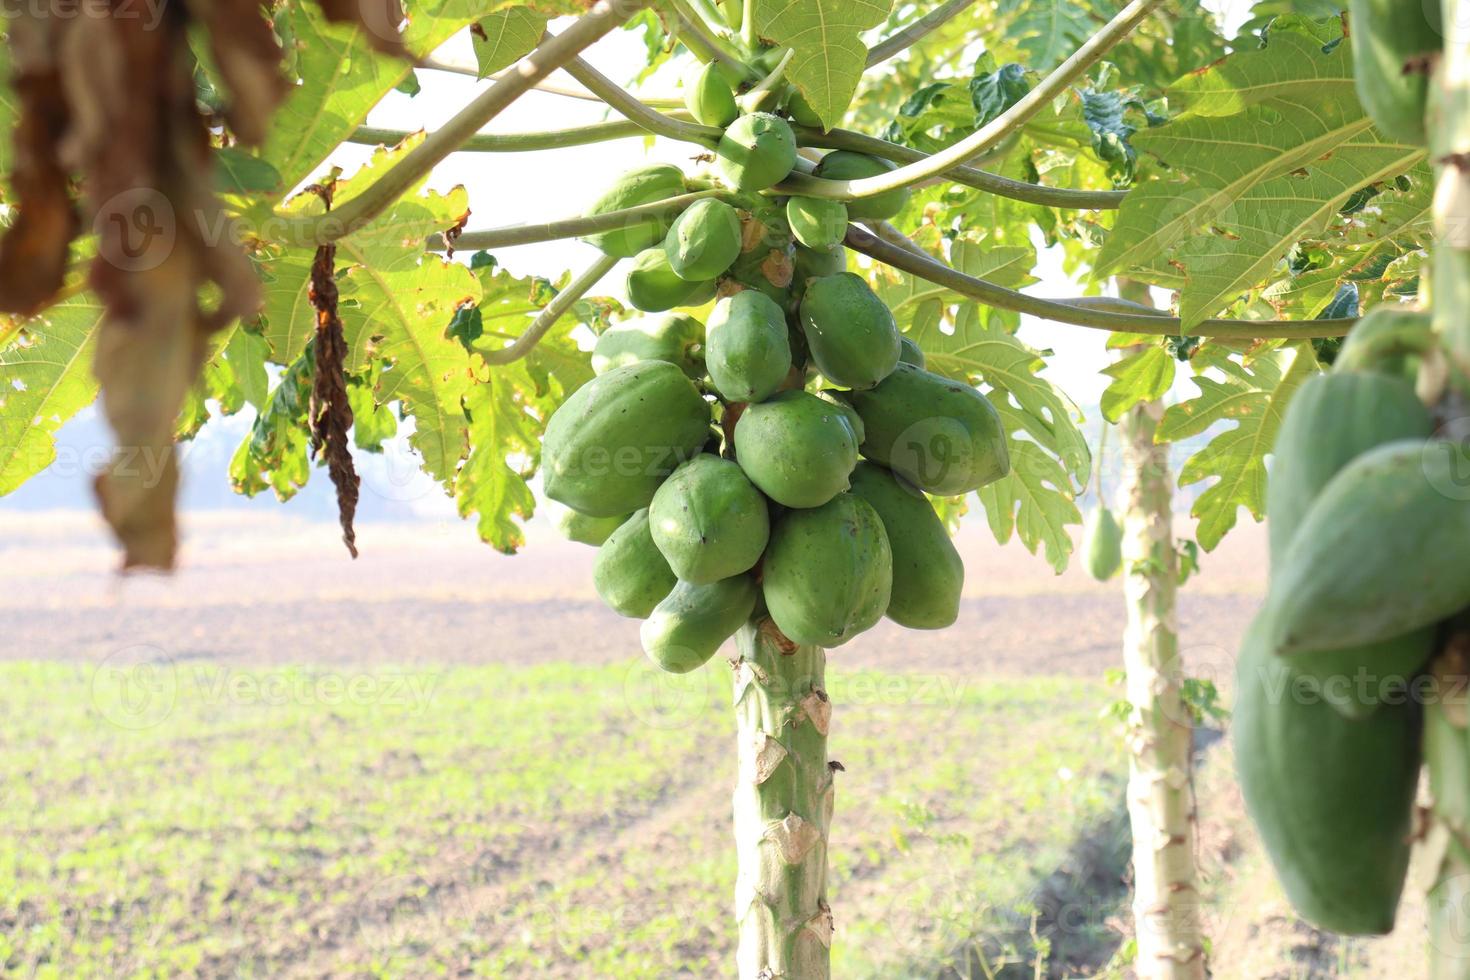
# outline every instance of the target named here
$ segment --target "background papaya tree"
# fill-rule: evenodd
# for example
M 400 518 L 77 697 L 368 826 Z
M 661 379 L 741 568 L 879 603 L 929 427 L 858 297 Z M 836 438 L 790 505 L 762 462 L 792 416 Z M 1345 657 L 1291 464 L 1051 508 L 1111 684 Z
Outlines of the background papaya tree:
M 1340 18 L 1313 8 L 1314 20 L 1267 3 L 1233 40 L 1196 5 L 944 4 L 928 11 L 803 0 L 720 11 L 698 3 L 475 6 L 383 2 L 350 8 L 304 3 L 219 5 L 204 13 L 169 7 L 157 32 L 117 18 L 64 22 L 37 8 L 6 23 L 13 97 L 0 101 L 7 227 L 0 245 L 0 365 L 9 380 L 0 417 L 0 493 L 13 489 L 52 460 L 56 428 L 98 399 L 121 447 L 97 489 L 128 566 L 168 567 L 175 557 L 175 447 L 217 414 L 253 408 L 257 419 L 228 472 L 238 490 L 290 496 L 323 464 L 337 488 L 347 546 L 358 487 L 352 452 L 372 452 L 406 419 L 422 465 L 495 548 L 520 546 L 547 418 L 592 376 L 576 327 L 600 331 L 624 313 L 617 301 L 588 297 L 614 263 L 531 281 L 512 276 L 482 251 L 606 231 L 643 214 L 551 216 L 541 225 L 472 228 L 467 191 L 427 192 L 431 169 L 453 152 L 503 152 L 653 135 L 709 151 L 720 134 L 601 75 L 580 54 L 610 31 L 629 25 L 648 39 L 647 75 L 667 62 L 738 61 L 763 39 L 780 59 L 749 70 L 796 87 L 820 124 L 797 129 L 804 150 L 856 149 L 900 164 L 891 174 L 847 184 L 794 174 L 787 189 L 835 201 L 914 187 L 908 206 L 893 222 L 851 227 L 845 241 L 904 332 L 926 351 L 932 371 L 983 388 L 1010 435 L 1013 471 L 977 495 L 991 529 L 1064 568 L 1091 464 L 1076 406 L 1041 374 L 1045 356 L 1015 336 L 1022 314 L 1123 335 L 1131 349 L 1108 391 L 1114 412 L 1133 412 L 1169 390 L 1183 348 L 1200 395 L 1166 411 L 1151 438 L 1162 441 L 1218 433 L 1182 467 L 1181 483 L 1214 482 L 1193 504 L 1200 547 L 1213 549 L 1245 508 L 1262 517 L 1266 457 L 1289 398 L 1333 348 L 1313 339 L 1344 334 L 1359 308 L 1412 292 L 1429 218 L 1429 174 L 1423 149 L 1380 138 L 1356 99 Z M 417 135 L 366 130 L 367 112 L 422 71 L 469 70 L 493 81 L 438 130 Z M 567 131 L 488 136 L 478 131 L 559 67 L 623 118 Z M 1176 313 L 1164 316 L 1099 296 L 1046 300 L 1019 290 L 1034 281 L 1038 242 L 1061 247 L 1072 270 L 1126 277 L 1175 291 Z M 478 65 L 435 64 L 430 52 L 461 30 L 473 31 Z M 350 176 L 326 165 L 346 142 L 390 145 Z M 67 59 L 73 44 L 117 56 Z M 575 13 L 579 19 L 548 34 L 550 18 Z M 940 502 L 956 520 L 966 501 Z M 799 747 L 819 761 L 824 744 Z

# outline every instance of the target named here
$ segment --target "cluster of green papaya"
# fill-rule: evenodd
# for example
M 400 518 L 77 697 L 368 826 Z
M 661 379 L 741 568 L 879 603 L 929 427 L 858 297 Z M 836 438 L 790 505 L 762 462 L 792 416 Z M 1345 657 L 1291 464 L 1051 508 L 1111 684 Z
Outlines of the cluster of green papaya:
M 1443 45 L 1441 10 L 1439 0 L 1351 0 L 1349 26 L 1356 89 L 1359 99 L 1378 129 L 1387 136 L 1408 145 L 1427 146 L 1426 122 L 1430 70 Z
M 1250 627 L 1240 654 L 1233 728 L 1238 772 L 1246 804 L 1295 908 L 1320 927 L 1347 934 L 1380 934 L 1392 928 L 1408 864 L 1411 821 L 1421 760 L 1423 671 L 1438 648 L 1443 625 L 1470 606 L 1470 565 L 1462 556 L 1470 534 L 1470 462 L 1463 445 L 1438 435 L 1433 417 L 1415 392 L 1419 356 L 1433 345 L 1428 315 L 1415 310 L 1379 307 L 1357 323 L 1329 373 L 1314 376 L 1294 395 L 1277 437 L 1267 499 L 1271 568 L 1268 600 Z
M 835 648 L 887 617 L 912 628 L 941 629 L 956 620 L 963 581 L 963 564 L 927 495 L 961 495 L 1003 477 L 1011 464 L 997 409 L 974 388 L 929 372 L 919 347 L 900 333 L 892 313 L 862 277 L 849 272 L 841 235 L 852 209 L 822 210 L 767 191 L 791 170 L 796 151 L 789 124 L 775 115 L 747 112 L 729 122 L 715 163 L 732 202 L 705 198 L 672 220 L 651 219 L 593 239 L 607 253 L 634 259 L 627 286 L 631 303 L 646 314 L 603 331 L 591 355 L 595 377 L 571 396 L 548 422 L 541 458 L 545 494 L 560 505 L 556 518 L 567 537 L 599 546 L 593 581 L 605 603 L 622 615 L 645 619 L 640 633 L 647 655 L 670 672 L 695 670 L 752 616 L 766 617 L 792 643 Z M 653 166 L 623 176 L 599 202 L 597 211 L 617 210 L 682 194 L 690 185 L 674 167 Z M 855 154 L 831 153 L 817 169 L 847 177 L 884 169 Z M 901 193 L 862 212 L 890 214 L 904 205 Z M 692 309 L 719 297 L 699 318 L 674 307 Z

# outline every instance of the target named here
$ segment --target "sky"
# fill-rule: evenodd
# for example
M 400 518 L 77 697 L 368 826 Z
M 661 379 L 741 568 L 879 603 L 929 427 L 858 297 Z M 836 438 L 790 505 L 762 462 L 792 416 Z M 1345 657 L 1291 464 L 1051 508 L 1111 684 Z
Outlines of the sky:
M 469 191 L 471 230 L 579 214 L 619 173 L 648 161 L 665 161 L 691 168 L 695 151 L 689 145 L 665 140 L 624 139 L 580 148 L 512 154 L 462 153 L 453 155 L 436 169 L 427 186 L 443 192 L 461 184 Z M 5 500 L 4 507 L 25 509 L 92 508 L 90 481 L 109 439 L 95 409 L 87 409 L 58 433 L 58 463 Z M 1091 415 L 1107 380 L 1098 370 L 1113 358 L 1105 351 L 1105 333 L 1023 317 L 1019 336 L 1034 348 L 1054 351 L 1043 373 Z M 454 509 L 439 487 L 419 473 L 402 437 L 381 457 L 358 455 L 364 482 L 362 518 L 443 517 Z M 281 506 L 268 496 L 248 503 L 229 491 L 227 473 L 229 458 L 249 429 L 250 412 L 211 422 L 185 450 L 183 509 Z M 400 130 L 437 129 L 489 82 L 438 71 L 419 71 L 421 90 L 415 97 L 393 92 L 370 116 L 367 125 Z M 609 118 L 607 109 L 599 104 L 533 91 L 512 105 L 488 126 L 485 132 L 514 132 L 568 127 Z M 518 275 L 537 274 L 552 278 L 589 265 L 598 254 L 590 245 L 571 240 L 495 250 L 498 261 Z M 610 34 L 587 53 L 587 59 L 615 80 L 630 79 L 643 63 L 642 33 L 620 31 Z M 1041 281 L 1027 290 L 1039 296 L 1061 297 L 1081 294 L 1084 286 L 1062 273 L 1059 253 L 1043 250 L 1036 273 Z M 301 516 L 330 517 L 335 511 L 330 485 L 321 471 L 315 471 L 307 489 L 286 506 Z M 322 167 L 339 165 L 349 174 L 373 153 L 371 147 L 347 145 Z M 468 64 L 475 63 L 467 33 L 440 48 L 442 58 Z M 667 68 L 644 84 L 644 92 L 674 93 L 678 80 Z M 621 296 L 623 270 L 617 267 L 592 293 Z

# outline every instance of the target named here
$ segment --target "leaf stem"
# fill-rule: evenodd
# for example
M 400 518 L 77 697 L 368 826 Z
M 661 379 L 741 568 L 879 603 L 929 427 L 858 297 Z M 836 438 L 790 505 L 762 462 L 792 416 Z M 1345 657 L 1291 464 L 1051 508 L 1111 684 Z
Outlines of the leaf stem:
M 475 348 L 487 364 L 500 366 L 512 363 L 529 355 L 555 324 L 594 286 L 621 260 L 617 257 L 602 255 L 558 293 L 538 315 L 526 331 L 505 347 L 488 350 Z
M 748 78 L 752 76 L 752 70 L 729 45 L 717 31 L 711 30 L 704 16 L 686 0 L 673 0 L 673 7 L 680 20 L 681 26 L 706 47 L 713 58 L 730 67 L 734 68 L 744 77 Z
M 998 117 L 969 136 L 921 161 L 907 164 L 887 173 L 855 180 L 825 182 L 795 174 L 778 186 L 777 191 L 841 200 L 866 198 L 922 182 L 989 150 L 1048 105 L 1150 14 L 1164 0 L 1133 0 L 1126 7 L 1029 92 Z
M 1034 297 L 963 273 L 938 260 L 884 239 L 898 232 L 885 224 L 882 237 L 850 224 L 844 243 L 849 247 L 901 271 L 952 290 L 988 306 L 1010 310 L 1048 320 L 1101 330 L 1163 336 L 1179 335 L 1183 325 L 1179 318 L 1162 314 L 1116 312 L 1074 300 L 1061 301 Z M 1306 321 L 1248 321 L 1211 317 L 1190 328 L 1193 335 L 1242 339 L 1272 338 L 1299 339 L 1346 335 L 1357 318 L 1322 319 Z
M 700 199 L 722 196 L 728 192 L 720 189 L 710 189 L 677 196 L 631 208 L 588 216 L 579 216 L 542 223 L 516 225 L 463 233 L 453 241 L 454 250 L 485 249 L 527 244 L 576 237 L 619 228 L 649 217 L 667 217 L 681 212 Z M 441 234 L 429 237 L 427 248 L 432 251 L 445 251 L 447 246 Z
M 419 67 L 445 73 L 456 74 L 483 80 L 498 81 L 515 71 L 514 67 L 481 77 L 477 66 L 471 65 L 445 58 L 428 58 Z M 535 90 L 544 93 L 583 101 L 602 102 L 601 98 L 583 89 L 563 86 L 552 82 L 542 81 L 533 86 Z M 683 100 L 673 96 L 639 95 L 647 105 L 663 108 L 682 108 Z
M 647 130 L 631 121 L 621 119 L 562 129 L 504 134 L 478 133 L 458 147 L 456 152 L 481 152 L 492 153 L 538 151 L 580 146 L 624 138 L 647 136 Z M 372 146 L 381 145 L 393 146 L 414 134 L 408 131 L 363 126 L 357 129 L 347 142 Z
M 1120 208 L 1126 191 L 1094 191 L 1052 187 L 1020 181 L 967 166 L 956 166 L 939 173 L 939 177 L 1006 198 L 1045 206 L 1081 210 L 1107 210 Z M 825 133 L 816 129 L 794 127 L 799 145 L 830 149 L 853 150 L 904 164 L 929 160 L 929 155 L 918 150 L 849 130 L 835 129 Z M 813 182 L 822 178 L 804 178 Z
M 300 246 L 327 244 L 340 239 L 371 221 L 432 171 L 433 167 L 476 135 L 477 131 L 541 80 L 640 10 L 650 0 L 599 0 L 592 9 L 558 37 L 548 34 L 545 41 L 518 63 L 512 73 L 501 78 L 395 164 L 362 193 L 337 206 L 330 212 L 310 217 L 278 216 L 283 226 L 277 240 Z
M 580 57 L 574 57 L 563 66 L 570 75 L 608 104 L 612 109 L 651 133 L 673 139 L 713 147 L 722 135 L 722 131 L 717 128 L 684 121 L 657 111 L 625 90 Z
M 762 79 L 748 92 L 741 99 L 741 107 L 747 112 L 755 112 L 775 88 L 783 79 L 787 68 L 794 56 L 794 49 L 788 48 L 780 61 L 772 71 Z
M 872 47 L 869 52 L 866 67 L 871 68 L 901 53 L 961 13 L 975 4 L 976 0 L 948 0 L 948 2 L 919 18 Z

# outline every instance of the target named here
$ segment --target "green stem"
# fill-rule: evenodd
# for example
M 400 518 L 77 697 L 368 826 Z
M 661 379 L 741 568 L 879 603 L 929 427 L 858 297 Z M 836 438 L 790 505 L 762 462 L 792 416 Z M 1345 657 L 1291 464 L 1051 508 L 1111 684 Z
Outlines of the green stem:
M 1182 321 L 1174 316 L 1119 312 L 1100 308 L 1103 304 L 1093 302 L 1061 301 L 1033 297 L 960 272 L 926 254 L 890 242 L 852 224 L 845 238 L 846 246 L 911 275 L 945 287 L 986 305 L 1032 315 L 1040 318 L 1094 329 L 1170 337 L 1181 333 Z M 1189 327 L 1192 335 L 1246 339 L 1273 338 L 1297 339 L 1346 335 L 1357 318 L 1322 319 L 1298 322 L 1274 320 L 1246 321 L 1209 317 Z
M 343 238 L 375 218 L 429 174 L 433 167 L 478 133 L 480 129 L 557 68 L 638 12 L 650 0 L 599 0 L 593 8 L 560 36 L 547 35 L 546 40 L 519 62 L 517 70 L 494 83 L 435 132 L 412 149 L 363 192 L 323 214 L 309 217 L 278 215 L 282 231 L 275 239 L 295 246 L 324 245 Z
M 747 50 L 754 55 L 759 49 L 759 37 L 756 24 L 755 9 L 759 0 L 744 0 L 742 11 L 741 38 Z
M 869 69 L 901 53 L 976 3 L 976 0 L 948 0 L 948 2 L 914 21 L 870 49 L 866 64 Z
M 507 346 L 487 349 L 476 346 L 483 359 L 490 365 L 506 365 L 528 356 L 550 329 L 594 286 L 620 261 L 616 256 L 599 256 L 595 262 L 564 287 L 538 315 L 528 329 Z
M 457 152 L 484 152 L 491 153 L 537 151 L 573 147 L 632 137 L 647 137 L 646 130 L 629 120 L 614 120 L 556 130 L 502 134 L 476 134 L 457 148 Z M 394 146 L 414 133 L 408 131 L 362 126 L 348 138 L 347 142 L 374 146 L 381 145 Z
M 943 174 L 947 170 L 989 150 L 1049 105 L 1151 13 L 1164 0 L 1133 0 L 1035 87 L 998 117 L 968 137 L 930 156 L 926 160 L 905 165 L 887 173 L 856 180 L 820 181 L 795 174 L 778 186 L 780 191 L 841 200 L 865 198 L 912 185 Z
M 740 56 L 726 41 L 719 32 L 710 28 L 710 22 L 702 12 L 696 9 L 686 0 L 673 0 L 674 9 L 679 16 L 682 26 L 699 39 L 699 42 L 709 49 L 713 58 L 738 71 L 742 77 L 753 77 L 753 72 Z
M 708 148 L 716 145 L 722 135 L 722 130 L 689 122 L 658 112 L 616 84 L 583 59 L 577 57 L 571 59 L 563 66 L 568 73 L 604 101 L 614 110 L 650 133 L 682 141 L 700 144 Z
M 794 49 L 788 48 L 780 61 L 775 68 L 739 100 L 742 108 L 747 112 L 753 112 L 758 111 L 761 105 L 775 88 L 779 85 L 784 77 L 787 67 L 795 55 Z
M 698 191 L 626 209 L 587 216 L 579 216 L 541 223 L 507 226 L 499 228 L 465 232 L 454 238 L 453 247 L 456 251 L 514 246 L 577 237 L 622 228 L 654 217 L 666 220 L 678 214 L 700 199 L 723 196 L 728 193 L 720 188 Z M 427 248 L 432 251 L 445 251 L 447 246 L 442 236 L 436 235 L 428 239 Z
M 826 755 L 831 706 L 824 689 L 825 651 L 818 647 L 792 645 L 764 618 L 747 623 L 737 634 L 738 659 L 733 666 L 739 761 L 733 808 L 739 871 L 734 902 L 739 932 L 737 959 L 739 980 L 829 980 L 829 950 L 834 922 L 826 898 L 827 851 L 834 798 L 833 770 Z
M 1051 187 L 1019 181 L 967 166 L 955 166 L 939 174 L 942 178 L 1006 198 L 1046 206 L 1080 210 L 1118 209 L 1127 193 L 1123 191 L 1090 191 Z M 824 133 L 815 129 L 795 127 L 799 145 L 818 148 L 853 150 L 904 164 L 921 162 L 929 159 L 929 155 L 915 149 L 852 131 L 837 129 Z
M 428 58 L 420 65 L 425 69 L 470 77 L 483 80 L 476 65 L 459 62 L 449 58 Z M 545 80 L 534 85 L 534 90 L 547 94 L 585 101 L 602 102 L 601 98 L 583 89 L 561 86 Z M 648 105 L 660 108 L 683 108 L 683 99 L 672 96 L 655 96 L 640 93 L 640 98 Z M 515 69 L 509 68 L 484 77 L 496 81 L 514 73 Z

